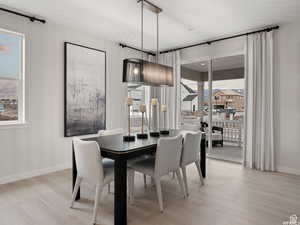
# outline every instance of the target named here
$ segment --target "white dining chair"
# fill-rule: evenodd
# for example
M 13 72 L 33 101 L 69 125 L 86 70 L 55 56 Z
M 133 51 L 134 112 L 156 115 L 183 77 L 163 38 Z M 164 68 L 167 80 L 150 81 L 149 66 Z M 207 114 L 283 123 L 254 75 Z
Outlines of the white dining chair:
M 102 158 L 98 144 L 94 141 L 83 141 L 77 138 L 74 138 L 73 141 L 75 155 L 75 159 L 77 168 L 77 176 L 72 196 L 71 207 L 72 209 L 77 194 L 81 183 L 84 180 L 92 185 L 96 186 L 96 190 L 94 207 L 93 211 L 92 224 L 96 224 L 97 213 L 99 200 L 104 186 L 108 184 L 113 181 L 114 177 L 114 172 L 113 168 L 104 168 L 102 162 Z
M 129 163 L 128 167 L 129 183 L 129 189 L 130 203 L 133 203 L 134 199 L 134 175 L 135 171 L 151 176 L 154 180 L 156 188 L 160 211 L 163 212 L 163 203 L 161 185 L 161 177 L 175 171 L 177 176 L 180 187 L 184 197 L 185 197 L 185 193 L 183 185 L 183 182 L 180 171 L 180 163 L 182 148 L 182 135 L 179 135 L 175 137 L 165 138 L 160 138 L 158 141 L 156 153 L 156 157 L 151 157 Z
M 114 135 L 122 135 L 124 133 L 124 129 L 122 128 L 114 128 L 116 129 L 104 130 L 99 130 L 98 133 L 99 136 L 103 136 Z
M 100 138 L 100 142 L 108 146 L 112 145 L 116 143 L 122 142 L 123 138 L 123 134 L 124 132 L 123 128 L 115 128 L 117 129 L 103 130 L 99 130 L 98 133 L 98 137 Z M 103 158 L 103 167 L 106 168 L 114 168 L 114 160 L 106 158 Z M 108 184 L 108 193 L 111 193 L 111 186 L 112 185 Z
M 201 185 L 204 185 L 204 181 L 201 170 L 200 165 L 200 146 L 201 142 L 202 134 L 201 132 L 190 132 L 190 131 L 184 133 L 184 139 L 183 148 L 180 166 L 182 170 L 184 183 L 185 185 L 185 191 L 187 195 L 189 195 L 187 179 L 186 166 L 194 162 L 196 166 L 199 174 Z

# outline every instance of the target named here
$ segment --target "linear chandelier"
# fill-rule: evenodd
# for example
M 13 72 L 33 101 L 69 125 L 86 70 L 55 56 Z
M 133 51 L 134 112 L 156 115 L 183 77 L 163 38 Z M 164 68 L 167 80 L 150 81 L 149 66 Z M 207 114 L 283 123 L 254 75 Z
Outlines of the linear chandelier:
M 141 53 L 142 51 L 141 59 L 132 58 L 124 59 L 123 64 L 123 82 L 133 83 L 152 86 L 173 86 L 173 68 L 168 66 L 163 65 L 158 63 L 159 61 L 159 13 L 163 11 L 161 9 L 150 2 L 146 0 L 138 0 L 138 3 L 141 3 Z M 157 41 L 156 62 L 154 63 L 143 59 L 143 51 L 144 42 L 143 44 L 144 14 L 144 7 L 155 13 L 157 16 Z

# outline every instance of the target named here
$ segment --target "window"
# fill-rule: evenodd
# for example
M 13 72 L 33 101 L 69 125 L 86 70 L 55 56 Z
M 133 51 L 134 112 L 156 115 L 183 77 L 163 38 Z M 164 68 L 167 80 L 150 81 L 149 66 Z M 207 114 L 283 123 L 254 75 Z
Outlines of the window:
M 205 113 L 202 111 L 207 111 L 208 107 L 208 98 L 207 100 L 208 91 L 207 82 L 201 81 L 197 81 L 189 79 L 184 78 L 184 75 L 181 81 L 181 115 L 184 121 L 186 119 L 184 118 L 189 118 L 192 116 L 198 115 L 201 113 Z M 217 97 L 216 95 L 216 101 L 218 98 Z
M 150 91 L 149 86 L 140 85 L 136 84 L 128 83 L 128 97 L 134 98 L 133 99 L 133 105 L 130 112 L 131 118 L 131 131 L 134 132 L 140 131 L 142 117 L 142 113 L 140 112 L 139 108 L 141 104 L 146 104 L 147 108 L 148 111 L 149 109 L 149 95 Z M 144 123 L 146 127 L 147 125 L 147 120 L 148 119 L 144 118 Z
M 197 92 L 197 82 L 192 80 L 185 79 L 181 79 L 181 110 L 182 116 L 188 115 L 190 116 L 194 110 L 195 106 L 197 106 L 198 103 L 197 98 L 198 97 Z
M 24 108 L 24 44 L 25 40 L 24 35 L 18 33 L 12 32 L 6 30 L 0 29 L 0 125 L 12 124 L 17 123 L 25 123 Z

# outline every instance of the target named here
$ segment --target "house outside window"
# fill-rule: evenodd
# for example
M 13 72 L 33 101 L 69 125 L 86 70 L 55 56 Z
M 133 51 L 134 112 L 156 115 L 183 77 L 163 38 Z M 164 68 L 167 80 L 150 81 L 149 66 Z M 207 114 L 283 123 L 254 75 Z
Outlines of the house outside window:
M 25 42 L 25 38 L 23 34 L 18 33 L 2 29 L 0 29 L 0 125 L 5 125 L 23 123 L 25 122 L 24 91 L 24 85 L 25 67 L 24 62 L 25 48 L 24 44 Z

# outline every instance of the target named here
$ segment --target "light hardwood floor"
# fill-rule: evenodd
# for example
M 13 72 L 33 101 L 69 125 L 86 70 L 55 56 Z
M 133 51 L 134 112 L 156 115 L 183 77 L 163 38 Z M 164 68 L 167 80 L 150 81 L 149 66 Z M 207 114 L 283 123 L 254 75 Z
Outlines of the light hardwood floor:
M 296 176 L 277 173 L 266 173 L 243 169 L 240 165 L 214 160 L 208 160 L 208 175 L 205 181 L 205 186 L 200 187 L 195 167 L 188 167 L 190 194 L 188 199 L 183 199 L 177 184 L 169 177 L 165 177 L 162 183 L 165 211 L 160 214 L 154 187 L 149 184 L 147 190 L 143 186 L 142 176 L 137 176 L 135 188 L 136 192 L 135 204 L 128 207 L 128 224 L 133 225 L 248 225 L 279 225 L 288 220 L 290 215 L 295 214 L 300 215 L 300 177 Z M 66 170 L 60 172 L 0 186 L 0 225 L 73 225 L 90 224 L 92 213 L 94 191 L 89 187 L 84 185 L 82 192 L 82 199 L 75 204 L 75 209 L 69 209 L 71 193 L 71 170 Z M 113 225 L 113 194 L 108 194 L 105 189 L 101 200 L 98 218 L 98 224 Z

